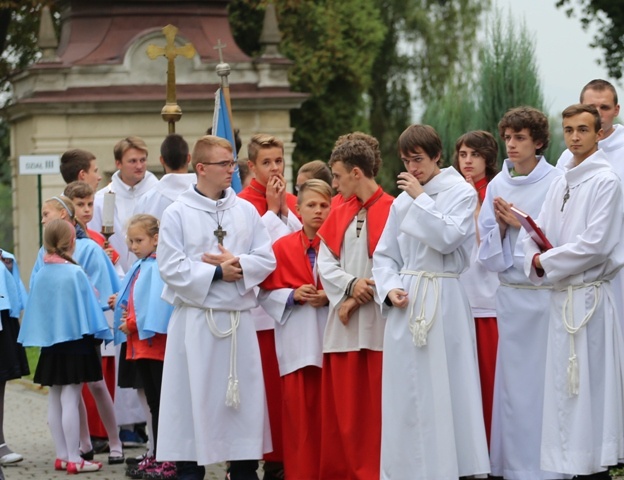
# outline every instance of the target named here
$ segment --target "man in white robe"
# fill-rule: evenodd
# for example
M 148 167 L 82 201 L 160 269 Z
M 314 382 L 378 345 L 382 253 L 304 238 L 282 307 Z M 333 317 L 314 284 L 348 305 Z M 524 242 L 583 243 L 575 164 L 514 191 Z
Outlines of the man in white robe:
M 459 477 L 488 474 L 490 470 L 482 408 L 474 323 L 469 303 L 459 279 L 459 274 L 468 268 L 473 245 L 476 240 L 474 214 L 477 203 L 477 193 L 453 167 L 439 170 L 442 147 L 441 141 L 433 128 L 423 125 L 411 125 L 399 138 L 399 149 L 407 171 L 399 174 L 398 187 L 404 191 L 393 203 L 388 220 L 373 257 L 373 274 L 380 304 L 387 317 L 383 350 L 381 480 L 429 479 L 434 480 L 455 480 Z
M 499 133 L 505 141 L 508 157 L 504 162 L 500 173 L 490 182 L 478 219 L 478 225 L 481 242 L 478 258 L 487 270 L 498 272 L 500 285 L 496 293 L 496 304 L 499 340 L 495 377 L 490 450 L 492 474 L 513 480 L 562 478 L 555 473 L 543 472 L 540 467 L 540 443 L 542 428 L 542 412 L 548 324 L 549 284 L 537 289 L 529 281 L 523 271 L 523 255 L 519 223 L 509 212 L 509 204 L 513 205 L 535 218 L 539 212 L 549 186 L 562 173 L 547 162 L 541 153 L 548 145 L 549 134 L 547 117 L 541 112 L 527 106 L 508 111 L 499 124 Z
M 130 252 L 126 242 L 126 222 L 133 215 L 137 201 L 158 182 L 157 177 L 147 170 L 147 159 L 148 153 L 146 144 L 141 138 L 132 136 L 121 140 L 114 146 L 114 155 L 117 171 L 113 175 L 109 184 L 97 192 L 94 198 L 94 208 L 93 219 L 89 224 L 89 228 L 96 231 L 101 231 L 104 197 L 105 193 L 112 192 L 116 193 L 114 219 L 114 233 L 109 240 L 111 245 L 120 255 L 118 264 L 125 274 L 136 260 L 136 256 Z
M 230 145 L 226 140 L 207 135 L 197 141 L 192 156 L 192 164 L 197 174 L 197 184 L 182 194 L 163 214 L 157 254 L 161 275 L 166 285 L 162 297 L 175 306 L 169 327 L 164 364 L 157 459 L 178 462 L 178 479 L 183 480 L 204 479 L 204 465 L 229 460 L 240 460 L 230 472 L 230 480 L 255 478 L 256 460 L 271 449 L 260 355 L 255 329 L 249 310 L 258 305 L 254 289 L 276 266 L 269 235 L 255 208 L 249 203 L 238 198 L 230 185 L 235 166 Z
M 143 213 L 152 215 L 160 220 L 164 211 L 183 192 L 196 182 L 196 174 L 188 172 L 188 165 L 190 161 L 190 157 L 188 144 L 181 135 L 173 133 L 168 135 L 161 144 L 160 151 L 160 162 L 165 171 L 165 175 L 148 191 L 138 200 L 134 210 L 135 214 Z
M 596 147 L 602 134 L 599 113 L 593 106 L 577 104 L 569 107 L 562 112 L 564 137 L 573 157 L 565 166 L 565 174 L 554 181 L 548 192 L 537 221 L 553 247 L 543 253 L 529 237 L 524 238 L 525 272 L 536 285 L 548 279 L 553 285 L 551 297 L 541 451 L 541 468 L 566 474 L 608 479 L 608 467 L 617 464 L 624 456 L 623 339 L 611 281 L 624 264 L 624 246 L 621 242 L 624 218 L 623 194 L 619 178 L 613 171 L 604 153 Z

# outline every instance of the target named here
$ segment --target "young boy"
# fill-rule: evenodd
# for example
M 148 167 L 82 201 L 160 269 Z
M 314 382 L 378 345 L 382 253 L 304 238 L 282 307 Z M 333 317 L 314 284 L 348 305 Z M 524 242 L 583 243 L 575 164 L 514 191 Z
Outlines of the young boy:
M 286 181 L 284 177 L 285 164 L 283 142 L 275 137 L 267 134 L 257 134 L 252 137 L 248 146 L 248 165 L 254 176 L 249 185 L 239 193 L 239 197 L 252 203 L 256 208 L 274 243 L 283 236 L 301 230 L 301 223 L 296 215 L 297 198 L 286 191 Z M 281 478 L 283 455 L 282 438 L 282 392 L 274 336 L 274 320 L 259 306 L 252 313 L 258 334 L 268 405 L 268 411 L 274 450 L 264 458 L 265 479 Z
M 303 221 L 303 229 L 281 238 L 272 246 L 278 263 L 276 269 L 261 285 L 260 303 L 275 320 L 275 339 L 283 390 L 283 413 L 284 461 L 285 478 L 311 480 L 319 478 L 320 447 L 322 342 L 328 311 L 328 300 L 318 277 L 316 261 L 320 239 L 316 234 L 330 212 L 332 193 L 331 186 L 322 180 L 310 179 L 301 184 L 299 188 L 297 209 Z
M 508 111 L 499 123 L 499 134 L 505 141 L 507 155 L 500 173 L 490 182 L 478 219 L 480 239 L 479 259 L 486 269 L 497 272 L 501 283 L 496 293 L 496 303 L 499 343 L 496 366 L 491 433 L 491 457 L 492 475 L 503 476 L 507 479 L 543 478 L 560 478 L 540 469 L 540 448 L 542 429 L 542 413 L 548 320 L 549 285 L 537 289 L 529 282 L 523 270 L 522 246 L 518 244 L 520 225 L 509 209 L 512 204 L 535 218 L 539 212 L 549 186 L 562 173 L 549 164 L 541 154 L 547 148 L 549 140 L 548 120 L 544 114 L 532 107 L 518 107 Z
M 621 356 L 624 349 L 619 317 L 621 313 L 616 310 L 611 281 L 624 264 L 624 246 L 621 242 L 624 218 L 623 196 L 619 178 L 613 171 L 605 154 L 597 145 L 602 136 L 600 117 L 594 106 L 577 104 L 567 108 L 562 112 L 565 143 L 573 156 L 565 166 L 565 173 L 551 184 L 537 221 L 554 247 L 542 253 L 530 238 L 524 238 L 524 270 L 534 283 L 540 284 L 546 279 L 554 285 L 550 298 L 548 339 L 541 453 L 542 469 L 597 479 L 609 479 L 607 468 L 618 463 L 624 447 L 623 393 L 624 381 Z
M 374 176 L 375 154 L 366 141 L 353 139 L 346 141 L 333 150 L 329 163 L 334 178 L 333 186 L 347 201 L 332 211 L 318 233 L 322 241 L 319 251 L 318 268 L 330 305 L 323 343 L 321 454 L 319 479 L 340 479 L 379 480 L 381 432 L 381 380 L 384 321 L 374 299 L 374 284 L 371 273 L 373 252 L 381 235 L 393 200 L 376 182 Z
M 385 227 L 374 254 L 372 271 L 382 312 L 387 315 L 383 351 L 381 480 L 414 478 L 450 480 L 473 475 L 485 475 L 490 471 L 480 392 L 474 326 L 469 304 L 458 275 L 468 267 L 475 238 L 474 212 L 477 205 L 477 193 L 453 167 L 440 169 L 442 146 L 441 139 L 432 127 L 425 125 L 411 125 L 401 135 L 397 144 L 406 171 L 399 174 L 397 185 L 403 192 L 394 202 Z

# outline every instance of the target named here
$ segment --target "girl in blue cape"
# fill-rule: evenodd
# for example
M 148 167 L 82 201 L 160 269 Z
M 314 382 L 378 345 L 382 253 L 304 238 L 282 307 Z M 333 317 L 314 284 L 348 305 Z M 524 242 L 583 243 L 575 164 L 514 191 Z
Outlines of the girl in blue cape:
M 94 241 L 87 236 L 85 226 L 76 218 L 74 203 L 66 196 L 54 196 L 45 201 L 42 206 L 42 223 L 45 228 L 48 223 L 55 219 L 63 219 L 74 225 L 76 232 L 76 245 L 73 256 L 76 261 L 83 269 L 94 288 L 100 307 L 105 311 L 109 309 L 108 297 L 119 290 L 119 281 L 113 265 L 105 251 Z M 103 379 L 97 382 L 88 382 L 87 386 L 96 403 L 98 412 L 107 433 L 110 453 L 108 459 L 109 464 L 123 463 L 124 457 L 112 397 Z M 85 404 L 81 400 L 80 405 L 80 445 L 82 457 L 88 460 L 93 459 L 94 452 L 91 441 Z M 37 272 L 43 266 L 45 250 L 42 246 L 31 275 L 31 287 Z
M 0 466 L 12 464 L 22 461 L 24 456 L 12 451 L 6 444 L 3 427 L 5 389 L 7 380 L 17 379 L 30 373 L 24 348 L 17 341 L 20 328 L 19 323 L 19 317 L 27 297 L 26 291 L 19 275 L 19 270 L 12 253 L 0 250 L 0 258 L 4 265 L 0 264 Z
M 145 214 L 134 215 L 128 222 L 127 241 L 130 249 L 138 258 L 125 277 L 119 295 L 111 297 L 110 304 L 115 306 L 115 344 L 126 342 L 126 360 L 134 362 L 144 389 L 152 420 L 151 428 L 153 445 L 153 451 L 156 452 L 157 444 L 159 411 L 167 328 L 174 307 L 160 298 L 165 284 L 161 278 L 156 259 L 156 248 L 158 243 L 159 221 L 154 216 Z M 176 478 L 175 462 L 156 462 L 154 457 L 147 456 L 138 466 L 130 466 L 127 473 L 132 479 L 141 474 L 150 474 L 142 478 Z
M 79 408 L 82 383 L 102 380 L 101 364 L 96 348 L 100 348 L 97 340 L 112 340 L 112 335 L 92 286 L 84 271 L 72 257 L 76 243 L 76 233 L 72 224 L 64 220 L 56 219 L 47 223 L 44 232 L 44 245 L 46 253 L 43 259 L 44 264 L 31 281 L 31 290 L 26 306 L 18 341 L 25 346 L 42 347 L 34 378 L 35 382 L 49 387 L 48 420 L 56 451 L 55 470 L 66 470 L 70 474 L 101 470 L 101 463 L 83 460 L 80 455 L 79 444 Z

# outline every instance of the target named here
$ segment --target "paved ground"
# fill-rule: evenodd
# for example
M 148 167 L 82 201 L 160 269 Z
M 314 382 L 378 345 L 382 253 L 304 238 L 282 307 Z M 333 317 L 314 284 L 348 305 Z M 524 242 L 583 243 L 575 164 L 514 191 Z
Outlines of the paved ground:
M 68 479 L 66 472 L 57 472 L 52 468 L 55 457 L 53 442 L 46 423 L 47 407 L 47 395 L 46 391 L 26 380 L 20 380 L 7 383 L 6 393 L 5 416 L 5 437 L 10 447 L 24 456 L 24 460 L 14 466 L 7 466 L 2 469 L 6 480 L 30 479 L 45 480 Z M 127 479 L 124 465 L 107 465 L 107 454 L 96 455 L 96 460 L 100 461 L 105 465 L 101 471 L 94 473 L 81 473 L 77 478 L 81 480 L 116 480 Z M 223 464 L 219 464 L 208 467 L 205 479 L 210 480 L 223 480 L 225 468 Z M 136 449 L 126 449 L 126 456 L 139 455 L 144 450 Z

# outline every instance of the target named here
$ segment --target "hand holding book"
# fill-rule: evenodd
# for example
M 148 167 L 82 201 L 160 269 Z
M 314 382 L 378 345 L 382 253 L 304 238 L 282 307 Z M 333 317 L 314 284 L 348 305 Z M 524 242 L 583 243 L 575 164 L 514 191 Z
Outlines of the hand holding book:
M 546 251 L 554 247 L 552 245 L 540 228 L 530 216 L 516 207 L 510 206 L 511 210 L 514 215 L 533 240 L 538 246 L 542 252 Z

